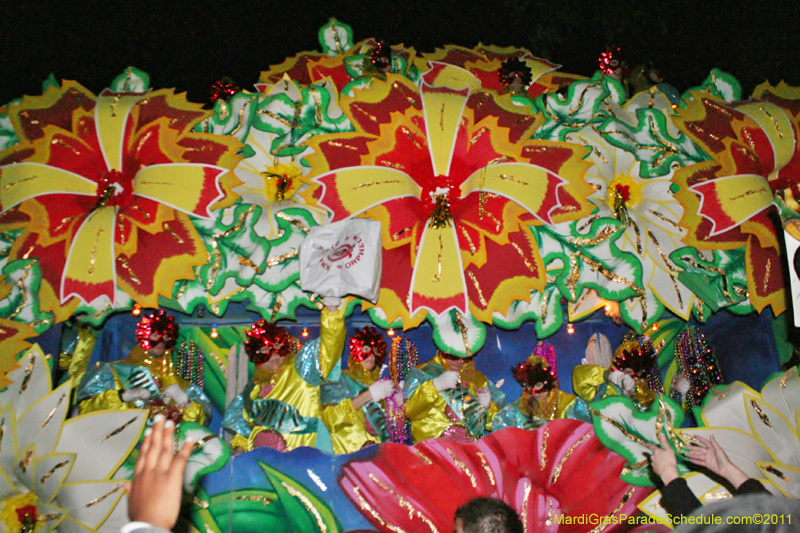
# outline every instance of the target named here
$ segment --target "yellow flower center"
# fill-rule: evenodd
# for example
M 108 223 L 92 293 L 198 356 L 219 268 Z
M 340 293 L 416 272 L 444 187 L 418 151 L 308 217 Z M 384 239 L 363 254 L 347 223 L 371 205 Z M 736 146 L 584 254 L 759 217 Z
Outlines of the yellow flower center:
M 638 183 L 630 176 L 625 174 L 621 174 L 614 178 L 608 186 L 607 191 L 606 202 L 613 211 L 621 200 L 627 208 L 631 208 L 637 205 L 642 199 L 642 186 Z
M 293 165 L 281 164 L 277 164 L 266 169 L 261 175 L 264 179 L 264 187 L 265 197 L 271 201 L 283 201 L 292 197 L 301 184 L 301 171 Z

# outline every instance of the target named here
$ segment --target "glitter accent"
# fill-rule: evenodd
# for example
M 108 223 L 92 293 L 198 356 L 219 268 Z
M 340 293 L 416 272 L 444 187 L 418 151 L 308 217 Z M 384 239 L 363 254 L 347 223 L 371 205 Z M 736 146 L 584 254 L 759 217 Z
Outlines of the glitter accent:
M 764 467 L 764 470 L 778 477 L 782 480 L 789 483 L 789 479 L 784 475 L 785 474 L 773 466 L 772 465 L 768 465 Z
M 595 246 L 605 241 L 623 227 L 606 226 L 599 232 L 598 236 L 592 239 L 584 238 L 568 238 L 566 242 L 579 246 Z
M 40 485 L 42 485 L 58 470 L 66 466 L 71 462 L 68 461 L 64 461 L 57 464 L 48 472 L 41 477 L 40 481 Z
M 268 260 L 266 264 L 266 268 L 271 268 L 278 264 L 291 259 L 297 257 L 299 249 L 294 249 L 279 256 L 274 257 Z
M 545 522 L 546 526 L 549 527 L 553 525 L 554 510 L 551 499 L 548 499 L 548 511 Z
M 412 518 L 415 511 L 413 507 L 406 499 L 399 495 L 390 487 L 385 484 L 381 481 L 372 473 L 370 473 L 369 478 L 380 487 L 385 491 L 397 498 L 399 506 L 408 510 L 408 514 L 409 518 Z
M 415 448 L 411 448 L 414 453 L 427 465 L 430 466 L 433 464 L 431 460 L 420 452 L 419 450 Z
M 25 368 L 25 374 L 20 387 L 19 393 L 20 395 L 27 390 L 34 368 L 35 359 L 32 354 L 29 358 L 28 363 Z
M 720 501 L 731 498 L 732 496 L 731 494 L 724 492 L 716 492 L 705 495 L 702 499 L 708 502 Z
M 123 488 L 123 484 L 119 484 L 107 493 L 87 503 L 86 507 L 91 507 L 102 502 L 104 500 L 115 493 L 119 491 Z
M 62 394 L 59 399 L 57 403 L 46 417 L 40 426 L 41 429 L 45 428 L 57 411 L 59 406 L 62 404 L 66 396 L 65 394 Z
M 408 533 L 403 530 L 391 524 L 387 524 L 380 515 L 364 498 L 361 493 L 360 487 L 357 486 L 353 487 L 353 491 L 358 498 L 361 509 L 367 511 L 378 523 L 380 525 L 396 533 Z
M 455 453 L 451 448 L 447 448 L 448 453 L 450 454 L 453 460 L 455 466 L 462 470 L 469 478 L 471 484 L 473 488 L 477 488 L 477 481 L 473 473 L 468 470 L 465 463 L 457 459 Z
M 25 265 L 24 269 L 24 273 L 15 284 L 20 292 L 21 300 L 17 307 L 15 309 L 7 318 L 13 319 L 20 313 L 27 303 L 28 295 L 24 282 L 25 282 L 30 273 L 31 268 L 36 262 L 32 262 Z
M 468 356 L 472 356 L 473 355 L 469 346 L 469 341 L 467 332 L 467 328 L 463 325 L 462 315 L 456 310 L 455 321 L 460 330 L 465 349 Z
M 770 277 L 771 269 L 771 259 L 768 259 L 766 264 L 763 282 L 763 291 L 767 293 L 768 285 L 768 281 Z
M 636 487 L 631 487 L 623 496 L 620 501 L 617 507 L 608 515 L 604 517 L 599 520 L 599 525 L 592 529 L 587 533 L 598 533 L 606 527 L 607 525 L 613 522 L 609 519 L 618 513 L 629 499 L 632 495 Z
M 432 282 L 437 283 L 441 280 L 442 267 L 443 249 L 443 244 L 442 239 L 440 234 L 438 238 L 439 244 L 439 250 L 437 264 L 438 265 L 437 269 L 437 273 L 433 276 Z
M 521 520 L 523 524 L 528 524 L 528 507 L 529 499 L 532 487 L 531 482 L 526 482 L 525 485 L 522 504 L 522 511 Z
M 239 496 L 232 499 L 235 501 L 248 501 L 256 503 L 260 503 L 265 507 L 277 501 L 273 498 L 270 498 L 266 496 L 259 496 L 251 495 L 249 496 Z M 203 502 L 206 505 L 202 506 L 204 509 L 209 507 L 209 504 L 207 502 Z M 197 498 L 194 499 L 197 500 Z
M 543 434 L 542 445 L 540 451 L 540 468 L 544 469 L 546 464 L 546 456 L 547 440 L 549 436 L 549 429 L 545 424 L 545 428 Z
M 121 254 L 118 258 L 121 267 L 126 270 L 132 282 L 136 284 L 140 284 L 140 280 L 134 274 L 128 263 L 127 257 Z
M 247 266 L 253 269 L 259 275 L 263 274 L 263 271 L 254 263 L 249 258 L 245 257 L 238 257 L 237 260 L 238 263 L 243 266 Z
M 172 236 L 177 240 L 178 244 L 184 244 L 185 242 L 179 235 L 168 226 L 167 222 L 164 222 L 162 226 L 164 230 Z
M 604 421 L 609 423 L 617 429 L 624 434 L 625 437 L 645 447 L 647 443 L 639 437 L 629 432 L 622 424 L 615 420 L 614 420 L 591 407 L 589 407 L 589 410 L 592 415 L 598 417 Z
M 389 184 L 396 183 L 401 183 L 400 180 L 385 180 L 381 181 L 376 181 L 364 183 L 352 187 L 351 191 L 355 191 L 358 189 L 365 187 L 369 187 L 377 185 Z
M 212 434 L 210 434 L 205 436 L 194 444 L 192 448 L 192 453 L 193 453 L 199 450 L 208 442 L 216 438 L 216 435 Z
M 596 271 L 611 281 L 622 284 L 632 289 L 637 296 L 645 296 L 645 290 L 638 286 L 633 282 L 626 279 L 608 270 L 600 263 L 594 261 L 580 252 L 576 252 L 580 259 L 590 265 L 593 271 Z
M 761 407 L 756 401 L 756 400 L 751 398 L 750 403 L 758 415 L 761 420 L 766 426 L 771 427 L 771 423 L 768 417 L 765 413 Z
M 126 429 L 130 425 L 137 421 L 137 417 L 133 417 L 127 422 L 110 433 L 102 438 L 101 441 L 104 441 L 120 433 Z
M 193 497 L 192 500 L 192 504 L 203 509 L 207 509 L 210 507 L 210 503 L 197 497 Z
M 476 290 L 477 290 L 480 303 L 485 307 L 488 307 L 488 304 L 484 296 L 480 287 L 477 279 L 475 275 L 472 271 L 466 271 Z
M 33 449 L 28 449 L 24 456 L 20 461 L 18 466 L 23 473 L 27 473 L 27 469 L 30 465 L 32 459 L 33 453 Z
M 284 488 L 290 495 L 299 500 L 308 511 L 313 514 L 317 522 L 317 526 L 322 533 L 326 533 L 328 531 L 327 526 L 325 523 L 316 507 L 310 502 L 306 496 L 285 482 L 281 482 Z
M 493 486 L 496 486 L 496 482 L 492 471 L 489 467 L 488 463 L 485 456 L 482 452 L 476 452 L 481 462 L 483 468 L 489 478 L 490 482 Z
M 525 265 L 532 273 L 536 274 L 536 269 L 531 265 L 520 246 L 516 243 L 512 242 L 510 243 L 521 257 Z
M 586 434 L 572 445 L 562 457 L 556 467 L 551 477 L 551 484 L 555 484 L 559 477 L 563 466 L 566 461 L 576 449 L 586 441 L 590 436 L 590 434 Z
M 310 232 L 310 228 L 302 223 L 301 221 L 289 216 L 282 211 L 276 213 L 276 216 L 288 222 L 301 231 L 306 235 Z
M 477 251 L 475 246 L 471 238 L 466 230 L 463 226 L 459 226 L 460 229 L 469 246 L 471 254 L 472 255 L 474 255 Z

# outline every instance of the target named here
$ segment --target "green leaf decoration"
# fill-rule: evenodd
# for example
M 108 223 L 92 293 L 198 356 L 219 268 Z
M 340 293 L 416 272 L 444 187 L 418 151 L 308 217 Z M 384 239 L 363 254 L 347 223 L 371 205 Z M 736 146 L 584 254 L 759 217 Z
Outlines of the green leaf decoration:
M 260 462 L 263 471 L 272 484 L 278 499 L 286 511 L 286 519 L 291 531 L 298 533 L 339 533 L 342 529 L 336 517 L 325 502 L 316 497 L 312 492 L 296 481 L 274 469 L 268 465 Z
M 679 104 L 679 108 L 687 107 L 684 101 L 693 98 L 691 93 L 696 92 L 702 92 L 729 102 L 739 101 L 742 100 L 742 88 L 740 82 L 733 76 L 714 67 L 709 75 L 700 86 L 694 87 L 689 89 L 682 95 L 682 99 Z
M 670 257 L 675 264 L 682 269 L 678 276 L 679 280 L 698 296 L 707 308 L 712 312 L 740 304 L 751 310 L 753 306 L 749 305 L 745 252 L 745 247 L 729 250 L 703 250 L 702 253 L 691 247 L 686 247 L 675 250 Z
M 562 296 L 572 302 L 576 302 L 586 289 L 593 289 L 603 298 L 616 301 L 642 294 L 644 290 L 641 283 L 642 265 L 638 258 L 633 254 L 622 251 L 616 243 L 623 236 L 625 225 L 613 218 L 591 217 L 588 219 L 546 226 L 532 227 L 549 273 L 554 275 L 554 281 Z
M 198 492 L 191 509 L 191 520 L 194 526 L 204 533 L 209 530 L 215 532 L 260 533 L 266 531 L 294 531 L 287 526 L 289 518 L 285 509 L 274 490 L 260 490 L 255 489 L 233 491 L 209 497 L 202 492 Z
M 267 150 L 275 157 L 290 157 L 299 155 L 307 149 L 306 140 L 316 135 L 353 130 L 349 120 L 338 105 L 338 96 L 335 86 L 328 80 L 307 86 L 300 87 L 285 76 L 281 81 L 274 85 L 266 96 L 259 103 L 253 123 L 254 128 L 274 134 L 271 145 Z
M 524 322 L 534 321 L 537 339 L 541 339 L 553 335 L 560 329 L 564 322 L 563 307 L 561 303 L 561 295 L 551 277 L 549 276 L 544 292 L 531 291 L 529 301 L 518 300 L 512 303 L 505 315 L 494 314 L 492 323 L 496 326 L 504 329 L 515 330 L 520 328 Z
M 240 141 L 244 142 L 248 134 L 255 115 L 260 95 L 247 92 L 241 92 L 234 95 L 227 101 L 220 98 L 214 103 L 213 115 L 196 125 L 193 130 L 199 132 L 233 136 Z
M 649 449 L 643 444 L 659 444 L 659 435 L 663 433 L 677 450 L 683 447 L 682 442 L 673 430 L 684 422 L 684 414 L 678 403 L 660 393 L 649 411 L 643 412 L 638 410 L 632 400 L 624 396 L 610 396 L 589 405 L 595 432 L 604 446 L 625 458 L 627 463 L 620 477 L 624 481 L 632 485 L 650 487 L 655 485 L 648 462 Z M 683 463 L 678 453 L 678 473 L 688 472 L 688 468 Z
M 350 26 L 335 19 L 331 18 L 327 24 L 321 27 L 318 33 L 318 39 L 323 52 L 330 57 L 334 57 L 343 54 L 353 46 L 353 32 Z
M 572 83 L 569 87 L 565 96 L 555 93 L 543 94 L 536 99 L 536 107 L 538 112 L 544 115 L 545 121 L 542 125 L 534 134 L 533 138 L 563 141 L 568 133 L 575 131 L 589 124 L 603 121 L 610 116 L 610 103 L 621 105 L 625 100 L 626 96 L 624 87 L 621 82 L 598 71 L 588 80 L 583 80 Z
M 8 107 L 4 106 L 0 108 L 0 150 L 4 150 L 18 143 L 19 139 L 16 134 L 10 118 L 6 111 Z M 11 104 L 20 100 L 12 100 Z
M 449 353 L 464 357 L 473 355 L 481 349 L 486 339 L 486 324 L 476 320 L 471 313 L 463 314 L 454 309 L 438 315 L 429 312 L 426 319 L 433 328 L 433 340 L 438 348 Z
M 0 316 L 8 319 L 27 324 L 33 327 L 38 335 L 49 329 L 53 322 L 54 317 L 52 313 L 41 311 L 39 307 L 39 292 L 42 276 L 38 259 L 19 259 L 6 263 L 8 254 L 3 254 L 0 264 L 2 268 L 2 284 L 9 286 L 9 292 L 4 298 L 0 299 Z M 8 243 L 3 239 L 3 243 Z
M 261 207 L 253 205 L 240 203 L 230 209 L 217 211 L 217 218 L 213 220 L 195 218 L 192 222 L 203 240 L 210 259 L 208 263 L 196 269 L 197 280 L 203 283 L 207 291 L 218 294 L 229 278 L 234 278 L 238 286 L 249 286 L 256 276 L 262 274 L 266 268 L 267 258 L 270 248 L 269 243 L 254 230 L 261 213 Z
M 372 307 L 367 309 L 367 313 L 374 324 L 383 329 L 394 328 L 403 328 L 403 323 L 401 318 L 396 319 L 394 322 L 389 322 L 385 313 L 381 307 Z
M 608 142 L 633 154 L 641 162 L 640 173 L 643 178 L 666 175 L 671 172 L 673 165 L 686 166 L 709 159 L 693 141 L 676 128 L 665 111 L 658 109 L 640 108 L 635 111 L 635 122 L 630 124 L 616 118 L 607 119 L 598 129 Z
M 192 493 L 200 477 L 218 470 L 226 464 L 231 456 L 231 448 L 225 441 L 205 427 L 194 422 L 185 421 L 177 426 L 177 437 L 179 442 L 189 439 L 197 443 L 188 460 L 184 476 L 184 489 Z
M 131 66 L 113 80 L 109 88 L 114 92 L 125 92 L 142 93 L 147 91 L 151 88 L 150 83 L 150 76 L 145 72 L 135 67 Z

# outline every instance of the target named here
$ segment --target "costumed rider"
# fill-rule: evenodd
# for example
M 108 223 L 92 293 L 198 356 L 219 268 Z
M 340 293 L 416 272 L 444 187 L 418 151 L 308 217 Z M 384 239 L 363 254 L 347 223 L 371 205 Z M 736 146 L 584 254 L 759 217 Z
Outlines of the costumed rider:
M 102 363 L 87 371 L 78 390 L 77 396 L 80 414 L 103 409 L 149 409 L 151 420 L 157 413 L 176 423 L 187 421 L 204 425 L 211 415 L 211 402 L 199 387 L 178 376 L 171 356 L 180 330 L 172 317 L 161 309 L 143 318 L 137 326 L 136 333 L 138 343 L 125 359 L 112 363 Z
M 476 368 L 472 356 L 464 358 L 437 350 L 435 357 L 429 362 L 410 370 L 406 377 L 404 389 L 406 417 L 411 421 L 411 432 L 415 443 L 431 438 L 446 437 L 461 443 L 472 442 L 481 438 L 491 426 L 492 419 L 504 404 L 504 394 Z
M 546 360 L 537 355 L 531 355 L 523 362 L 511 368 L 513 376 L 523 389 L 520 398 L 502 408 L 493 420 L 492 427 L 493 431 L 509 427 L 515 427 L 523 429 L 534 429 L 549 421 L 562 418 L 569 418 L 592 422 L 586 401 L 559 389 L 557 376 Z
M 392 380 L 380 380 L 381 367 L 386 356 L 386 345 L 380 333 L 373 327 L 368 326 L 354 333 L 349 342 L 349 356 L 348 367 L 337 382 L 327 383 L 322 386 L 323 419 L 331 434 L 334 453 L 341 454 L 353 452 L 371 444 L 390 441 L 383 401 L 396 391 L 396 386 Z
M 290 335 L 283 329 L 261 319 L 250 327 L 245 344 L 245 351 L 255 366 L 254 374 L 242 394 L 236 396 L 226 410 L 222 426 L 235 435 L 231 441 L 231 446 L 236 452 L 249 451 L 262 445 L 286 452 L 301 446 L 315 447 L 329 453 L 333 453 L 330 435 L 321 419 L 322 411 L 320 387 L 324 380 L 338 380 L 339 364 L 346 336 L 344 314 L 341 298 L 328 296 L 323 299 L 325 306 L 321 312 L 320 337 L 307 343 L 297 353 L 292 347 Z
M 640 410 L 648 410 L 656 397 L 656 392 L 663 392 L 663 386 L 659 386 L 660 381 L 655 374 L 656 361 L 652 343 L 647 336 L 643 336 L 641 341 L 633 339 L 627 335 L 615 352 L 611 366 L 607 368 L 599 365 L 591 364 L 578 365 L 573 370 L 573 389 L 578 396 L 587 402 L 599 400 L 612 395 L 624 395 L 631 399 Z

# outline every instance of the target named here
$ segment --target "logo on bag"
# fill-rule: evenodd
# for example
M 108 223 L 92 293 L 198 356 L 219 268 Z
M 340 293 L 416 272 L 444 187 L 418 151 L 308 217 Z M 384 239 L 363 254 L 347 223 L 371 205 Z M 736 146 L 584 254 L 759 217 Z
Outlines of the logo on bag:
M 332 248 L 320 257 L 319 262 L 323 269 L 329 270 L 334 267 L 338 269 L 348 269 L 355 265 L 362 259 L 365 249 L 365 245 L 363 239 L 359 236 L 346 236 L 343 242 L 338 240 Z

